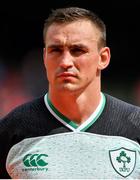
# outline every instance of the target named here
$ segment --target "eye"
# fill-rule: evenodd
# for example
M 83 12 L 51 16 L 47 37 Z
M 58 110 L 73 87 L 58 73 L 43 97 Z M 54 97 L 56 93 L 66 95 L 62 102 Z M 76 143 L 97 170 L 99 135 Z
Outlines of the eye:
M 62 51 L 62 49 L 60 48 L 55 47 L 57 48 L 50 48 L 49 51 L 51 53 L 56 53 L 54 52 L 59 53 L 57 52 L 61 53 Z
M 85 50 L 81 48 L 75 47 L 76 48 L 72 48 L 71 47 L 70 52 L 73 56 L 79 56 L 87 52 Z

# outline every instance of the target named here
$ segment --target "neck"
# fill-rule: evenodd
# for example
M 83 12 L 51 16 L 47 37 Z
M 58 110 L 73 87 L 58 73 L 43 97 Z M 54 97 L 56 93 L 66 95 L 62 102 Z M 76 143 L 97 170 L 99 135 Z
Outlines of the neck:
M 92 91 L 86 91 L 78 93 L 67 91 L 55 91 L 50 88 L 49 89 L 49 98 L 54 106 L 55 106 L 55 108 L 65 116 L 76 123 L 80 125 L 81 124 L 88 119 L 88 118 L 96 109 L 99 104 L 101 97 L 100 88 L 96 88 L 96 89 L 92 87 Z

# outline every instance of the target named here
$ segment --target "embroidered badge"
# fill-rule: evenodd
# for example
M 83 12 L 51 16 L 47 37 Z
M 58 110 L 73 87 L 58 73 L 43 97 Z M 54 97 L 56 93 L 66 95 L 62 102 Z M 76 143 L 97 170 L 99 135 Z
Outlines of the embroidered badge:
M 126 177 L 130 175 L 133 171 L 135 167 L 136 161 L 136 151 L 130 150 L 123 147 L 122 148 L 114 150 L 110 150 L 109 153 L 110 160 L 112 165 L 116 172 L 122 176 L 122 177 Z

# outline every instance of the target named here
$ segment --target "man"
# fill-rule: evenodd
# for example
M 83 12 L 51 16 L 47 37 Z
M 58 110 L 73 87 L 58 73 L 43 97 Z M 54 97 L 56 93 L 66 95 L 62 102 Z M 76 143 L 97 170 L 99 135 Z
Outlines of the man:
M 0 166 L 0 176 L 3 178 L 8 177 L 7 173 L 13 178 L 19 178 L 24 179 L 29 178 L 43 178 L 47 179 L 52 178 L 56 179 L 78 178 L 82 179 L 91 178 L 102 178 L 119 179 L 123 177 L 134 178 L 140 178 L 140 108 L 132 105 L 110 96 L 101 92 L 101 71 L 108 66 L 110 59 L 110 50 L 106 45 L 106 32 L 105 25 L 99 17 L 90 11 L 79 8 L 73 7 L 71 8 L 57 9 L 49 16 L 44 25 L 44 41 L 45 45 L 44 52 L 44 63 L 46 70 L 49 83 L 49 92 L 43 97 L 38 98 L 33 101 L 23 105 L 17 108 L 5 117 L 0 123 Z

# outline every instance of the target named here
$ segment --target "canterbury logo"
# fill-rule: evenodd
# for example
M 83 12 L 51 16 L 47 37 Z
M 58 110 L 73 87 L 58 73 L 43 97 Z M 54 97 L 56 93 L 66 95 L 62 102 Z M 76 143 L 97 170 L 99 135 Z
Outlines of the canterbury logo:
M 43 167 L 49 164 L 46 162 L 46 158 L 49 156 L 46 154 L 28 154 L 23 158 L 23 162 L 26 167 L 36 167 L 40 166 Z

